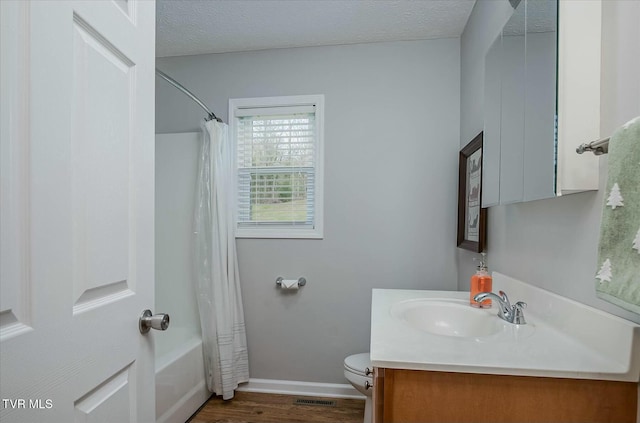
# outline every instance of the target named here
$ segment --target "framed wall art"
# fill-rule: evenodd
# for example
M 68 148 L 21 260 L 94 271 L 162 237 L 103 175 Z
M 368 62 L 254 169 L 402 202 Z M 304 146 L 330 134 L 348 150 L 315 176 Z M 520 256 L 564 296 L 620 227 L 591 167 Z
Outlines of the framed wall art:
M 484 250 L 486 239 L 486 221 L 487 209 L 482 207 L 481 203 L 482 187 L 482 157 L 483 133 L 481 132 L 459 152 L 459 176 L 458 199 L 458 214 L 457 247 L 480 253 Z

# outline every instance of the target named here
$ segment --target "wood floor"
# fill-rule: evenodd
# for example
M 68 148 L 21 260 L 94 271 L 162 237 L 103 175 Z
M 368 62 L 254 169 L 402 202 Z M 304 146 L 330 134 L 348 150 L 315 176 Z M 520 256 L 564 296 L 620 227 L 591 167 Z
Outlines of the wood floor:
M 190 419 L 188 423 L 287 423 L 306 422 L 313 423 L 317 422 L 336 423 L 361 423 L 364 415 L 364 401 L 355 399 L 328 399 L 336 401 L 336 406 L 308 405 L 295 405 L 294 401 L 299 398 L 304 400 L 315 399 L 325 401 L 329 398 L 302 397 L 286 395 L 242 392 L 236 392 L 234 399 L 227 401 L 215 397 L 211 399 Z

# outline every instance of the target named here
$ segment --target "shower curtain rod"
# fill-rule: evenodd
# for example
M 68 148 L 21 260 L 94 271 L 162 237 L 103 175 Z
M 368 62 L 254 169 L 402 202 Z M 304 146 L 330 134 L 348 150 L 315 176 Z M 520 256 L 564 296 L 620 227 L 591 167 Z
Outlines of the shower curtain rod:
M 171 77 L 163 72 L 156 68 L 155 70 L 156 74 L 165 80 L 179 90 L 189 97 L 201 107 L 209 115 L 204 119 L 208 121 L 214 119 L 219 122 L 224 122 L 219 118 L 211 111 L 207 107 L 207 106 L 192 93 L 182 85 Z

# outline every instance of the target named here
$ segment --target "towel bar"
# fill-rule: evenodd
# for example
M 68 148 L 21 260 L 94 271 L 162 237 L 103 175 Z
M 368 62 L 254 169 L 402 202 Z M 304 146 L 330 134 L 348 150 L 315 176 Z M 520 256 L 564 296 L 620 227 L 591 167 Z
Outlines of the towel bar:
M 581 154 L 587 151 L 592 151 L 596 155 L 600 155 L 607 154 L 608 152 L 609 137 L 588 143 L 585 143 L 576 148 L 576 153 Z

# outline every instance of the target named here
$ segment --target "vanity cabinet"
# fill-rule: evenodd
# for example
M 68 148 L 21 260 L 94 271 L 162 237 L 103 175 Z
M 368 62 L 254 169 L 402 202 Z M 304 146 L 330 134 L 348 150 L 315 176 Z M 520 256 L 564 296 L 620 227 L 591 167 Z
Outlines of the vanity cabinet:
M 522 0 L 517 3 L 513 14 L 485 55 L 483 175 L 483 207 L 543 199 L 572 193 L 598 189 L 598 158 L 591 154 L 578 155 L 575 150 L 580 144 L 600 139 L 601 22 L 602 18 L 602 4 L 600 0 Z
M 633 382 L 623 382 L 479 374 L 376 368 L 374 372 L 373 415 L 374 423 L 481 422 L 636 422 L 636 412 L 638 405 L 638 384 Z

